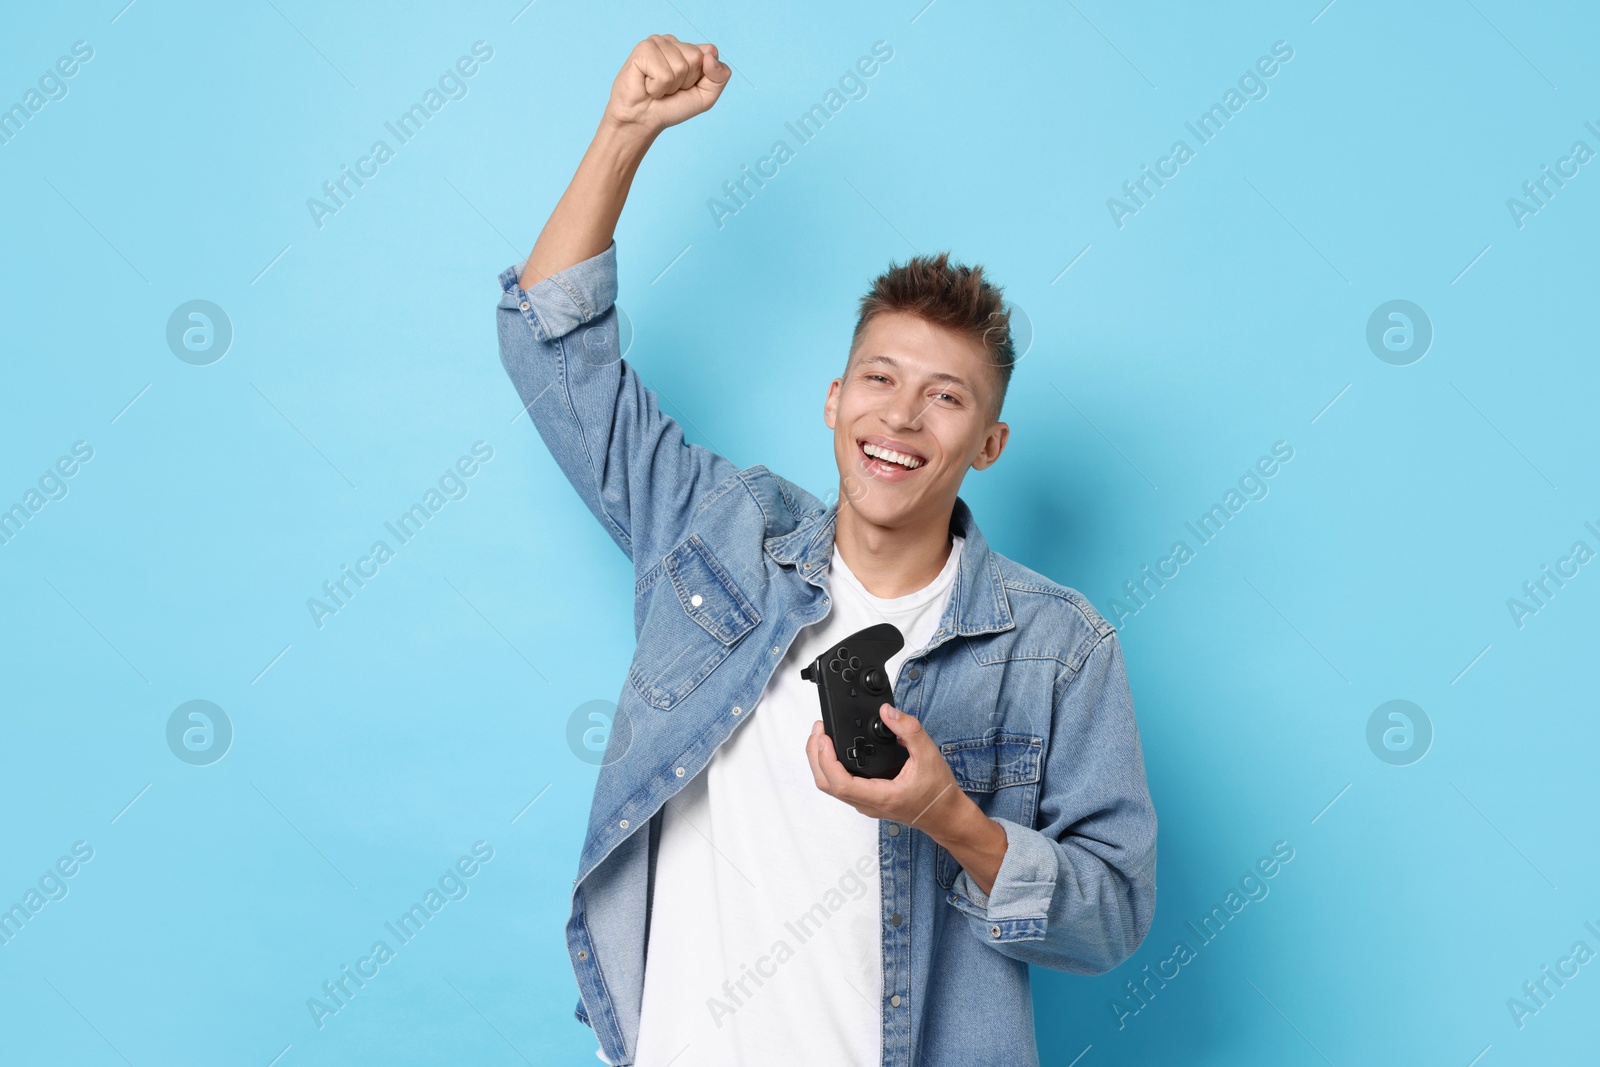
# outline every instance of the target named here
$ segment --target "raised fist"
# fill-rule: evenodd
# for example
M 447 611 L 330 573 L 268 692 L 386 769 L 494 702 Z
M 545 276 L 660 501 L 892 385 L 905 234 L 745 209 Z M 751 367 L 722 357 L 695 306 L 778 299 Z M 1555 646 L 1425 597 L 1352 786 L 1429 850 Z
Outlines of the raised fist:
M 620 123 L 641 127 L 653 134 L 712 108 L 731 76 L 731 68 L 718 59 L 716 45 L 683 43 L 670 34 L 653 34 L 635 46 L 613 84 L 606 112 L 607 117 Z

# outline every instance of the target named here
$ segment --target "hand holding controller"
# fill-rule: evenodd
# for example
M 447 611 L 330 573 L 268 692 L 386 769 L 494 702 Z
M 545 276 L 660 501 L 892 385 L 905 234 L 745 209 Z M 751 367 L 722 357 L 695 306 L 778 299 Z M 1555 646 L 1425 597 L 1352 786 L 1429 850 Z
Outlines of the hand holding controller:
M 854 776 L 870 778 L 894 778 L 906 762 L 907 752 L 879 715 L 879 707 L 894 700 L 886 662 L 904 646 L 903 634 L 891 623 L 881 623 L 856 632 L 800 670 L 802 678 L 818 684 L 824 730 L 832 741 L 841 764 Z

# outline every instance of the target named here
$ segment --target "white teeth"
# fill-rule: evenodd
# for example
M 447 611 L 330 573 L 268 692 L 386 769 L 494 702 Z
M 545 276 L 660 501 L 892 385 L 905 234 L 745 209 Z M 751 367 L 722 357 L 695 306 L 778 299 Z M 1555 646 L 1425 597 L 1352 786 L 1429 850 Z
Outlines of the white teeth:
M 904 466 L 910 469 L 915 469 L 923 465 L 923 461 L 893 450 L 870 444 L 862 445 L 864 453 L 870 456 Z

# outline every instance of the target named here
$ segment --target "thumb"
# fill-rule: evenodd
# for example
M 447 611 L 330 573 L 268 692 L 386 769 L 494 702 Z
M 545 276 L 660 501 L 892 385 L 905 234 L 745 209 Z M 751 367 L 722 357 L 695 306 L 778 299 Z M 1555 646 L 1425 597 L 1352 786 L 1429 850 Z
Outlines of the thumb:
M 717 54 L 716 45 L 701 45 L 702 57 L 702 75 L 696 86 L 714 102 L 731 78 L 731 67 L 721 61 Z
M 908 748 L 915 744 L 919 743 L 917 739 L 919 735 L 926 737 L 919 720 L 914 716 L 896 709 L 891 704 L 885 703 L 880 706 L 880 716 L 896 737 L 904 740 Z

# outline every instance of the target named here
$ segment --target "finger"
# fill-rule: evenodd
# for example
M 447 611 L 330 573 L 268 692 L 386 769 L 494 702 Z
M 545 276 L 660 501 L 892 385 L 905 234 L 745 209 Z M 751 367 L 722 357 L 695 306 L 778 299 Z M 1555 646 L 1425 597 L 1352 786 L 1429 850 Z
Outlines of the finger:
M 681 57 L 671 45 L 658 39 L 658 35 L 652 35 L 647 41 L 649 46 L 643 50 L 641 58 L 645 79 L 645 91 L 651 98 L 661 99 L 671 95 L 678 90 L 681 68 L 675 67 L 674 60 L 681 62 Z
M 731 79 L 731 67 L 719 60 L 713 51 L 703 55 L 704 70 L 696 86 L 706 98 L 709 105 L 714 103 Z
M 883 703 L 878 710 L 880 717 L 895 735 L 909 748 L 915 735 L 922 732 L 920 724 L 915 717 L 900 711 L 888 703 Z
M 692 87 L 701 80 L 704 68 L 704 55 L 699 45 L 674 41 L 671 47 L 677 51 L 677 56 L 682 62 L 682 72 L 679 77 L 679 88 L 684 89 Z
M 703 67 L 702 86 L 708 81 L 715 83 L 726 83 L 731 76 L 731 67 L 720 60 L 720 54 L 716 44 L 706 43 L 695 46 L 700 50 Z
M 816 740 L 818 768 L 824 779 L 821 787 L 839 799 L 853 803 L 857 780 L 844 766 L 838 758 L 831 738 L 826 735 L 825 731 L 819 730 Z
M 826 790 L 827 780 L 821 769 L 819 752 L 820 740 L 823 736 L 822 732 L 818 729 L 819 723 L 813 726 L 812 734 L 808 738 L 806 746 L 807 759 L 812 771 L 815 782 L 819 790 Z
M 691 64 L 689 56 L 685 54 L 686 46 L 670 35 L 660 35 L 658 42 L 669 65 L 672 73 L 672 82 L 676 90 L 680 90 L 690 84 L 698 74 L 698 53 L 694 57 L 696 62 Z

